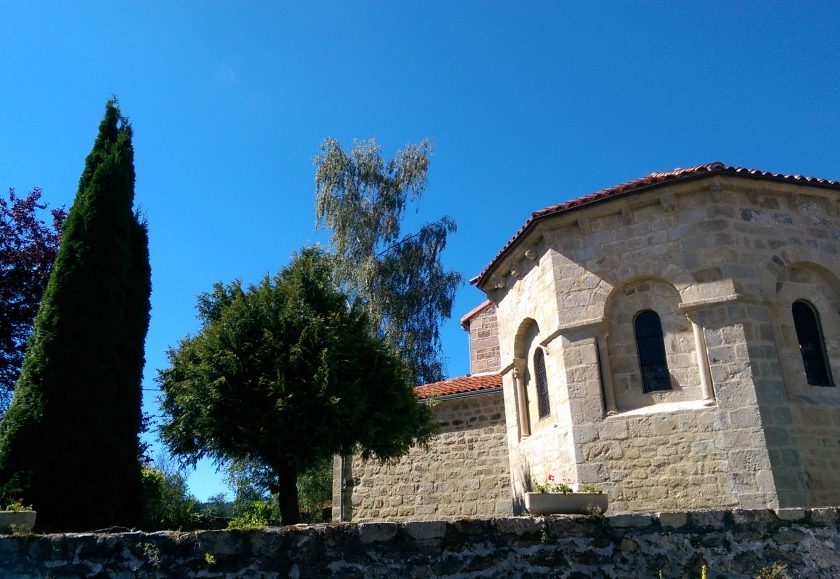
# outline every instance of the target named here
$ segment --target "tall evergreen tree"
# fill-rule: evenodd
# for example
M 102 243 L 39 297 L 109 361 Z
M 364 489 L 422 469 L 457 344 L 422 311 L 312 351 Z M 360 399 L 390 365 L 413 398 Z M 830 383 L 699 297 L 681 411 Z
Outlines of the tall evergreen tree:
M 98 135 L 81 176 L 78 193 L 64 225 L 61 245 L 42 301 L 11 406 L 0 424 L 0 493 L 8 499 L 21 499 L 37 508 L 40 528 L 72 530 L 138 524 L 142 500 L 138 448 L 143 350 L 149 318 L 150 277 L 146 229 L 132 209 L 134 193 L 132 130 L 114 100 L 108 102 Z

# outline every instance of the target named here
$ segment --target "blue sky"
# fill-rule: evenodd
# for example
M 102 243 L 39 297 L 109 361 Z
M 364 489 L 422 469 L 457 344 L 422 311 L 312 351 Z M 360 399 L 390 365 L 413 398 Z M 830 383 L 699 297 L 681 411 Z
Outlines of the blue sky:
M 407 214 L 407 227 L 448 214 L 459 224 L 443 261 L 469 278 L 479 272 L 534 210 L 656 171 L 714 161 L 780 172 L 840 179 L 840 36 L 836 32 L 840 6 L 835 2 L 205 2 L 5 2 L 0 5 L 0 186 L 24 192 L 40 185 L 50 205 L 70 205 L 107 98 L 115 94 L 135 129 L 136 200 L 149 218 L 153 275 L 153 311 L 146 352 L 145 409 L 158 416 L 154 376 L 166 363 L 165 350 L 197 327 L 194 298 L 218 280 L 252 282 L 286 264 L 292 251 L 326 237 L 314 230 L 312 158 L 327 135 L 351 146 L 353 139 L 377 138 L 388 156 L 407 143 L 431 137 L 434 147 L 428 187 L 417 212 Z M 484 299 L 479 291 L 466 284 L 458 293 L 453 319 L 443 328 L 444 351 L 450 376 L 468 373 L 467 339 L 457 319 Z M 191 490 L 202 500 L 223 488 L 209 464 L 190 476 Z

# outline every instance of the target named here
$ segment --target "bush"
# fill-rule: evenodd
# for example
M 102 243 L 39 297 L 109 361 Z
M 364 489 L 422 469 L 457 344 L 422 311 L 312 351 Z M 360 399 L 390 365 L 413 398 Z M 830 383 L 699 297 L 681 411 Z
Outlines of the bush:
M 235 529 L 245 529 L 260 528 L 268 526 L 273 514 L 273 507 L 271 502 L 263 500 L 255 500 L 229 522 L 228 528 Z
M 191 530 L 196 528 L 197 519 L 198 503 L 194 497 L 188 494 L 185 478 L 178 473 L 166 473 L 145 465 L 142 469 L 142 484 L 144 500 L 143 529 L 148 531 L 165 530 Z

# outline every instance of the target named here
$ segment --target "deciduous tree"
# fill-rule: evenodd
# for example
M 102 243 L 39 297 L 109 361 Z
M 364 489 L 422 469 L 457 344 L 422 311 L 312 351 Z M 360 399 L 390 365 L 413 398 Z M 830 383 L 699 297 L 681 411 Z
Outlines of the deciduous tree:
M 331 231 L 330 243 L 335 250 L 338 278 L 348 295 L 359 302 L 373 321 L 376 332 L 404 357 L 408 364 L 415 384 L 437 381 L 444 378 L 440 354 L 439 323 L 450 316 L 455 293 L 461 279 L 459 274 L 444 269 L 440 259 L 449 235 L 456 230 L 455 222 L 447 217 L 426 224 L 414 233 L 403 235 L 400 228 L 408 201 L 418 201 L 425 188 L 431 146 L 427 141 L 408 146 L 387 163 L 382 159 L 381 149 L 374 140 L 356 143 L 351 151 L 346 151 L 336 140 L 329 138 L 322 143 L 320 153 L 316 158 L 316 218 L 319 225 Z
M 109 101 L 92 150 L 87 158 L 76 198 L 64 224 L 62 241 L 40 307 L 11 406 L 0 424 L 0 495 L 22 498 L 37 508 L 40 527 L 67 530 L 138 524 L 143 514 L 138 444 L 144 340 L 149 320 L 150 277 L 145 225 L 132 210 L 135 180 L 131 125 L 122 117 L 115 101 Z
M 52 223 L 48 225 L 38 214 L 46 209 L 46 204 L 39 203 L 42 193 L 40 189 L 36 188 L 24 197 L 18 197 L 13 189 L 9 189 L 8 198 L 0 197 L 0 414 L 7 408 L 22 365 L 26 343 L 59 246 L 61 225 L 67 214 L 62 207 L 51 210 Z
M 349 304 L 345 295 L 332 283 L 332 260 L 317 248 L 308 248 L 276 276 L 246 289 L 238 282 L 216 285 L 212 293 L 200 296 L 198 310 L 203 326 L 197 335 L 184 339 L 169 355 L 170 367 L 159 374 L 165 418 L 161 434 L 173 452 L 192 462 L 206 456 L 221 461 L 243 460 L 266 466 L 272 471 L 283 523 L 296 523 L 299 518 L 297 475 L 333 454 L 359 450 L 364 457 L 394 458 L 407 451 L 413 443 L 425 443 L 433 433 L 429 410 L 416 400 L 405 363 L 374 335 L 363 309 Z

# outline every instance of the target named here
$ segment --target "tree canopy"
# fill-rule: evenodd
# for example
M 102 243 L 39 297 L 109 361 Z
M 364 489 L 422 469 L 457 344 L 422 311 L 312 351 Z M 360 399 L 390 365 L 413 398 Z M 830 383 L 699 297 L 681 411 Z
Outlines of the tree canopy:
M 401 226 L 408 201 L 418 201 L 426 186 L 431 144 L 427 141 L 407 146 L 388 162 L 382 160 L 381 149 L 374 140 L 356 143 L 351 151 L 346 151 L 336 140 L 329 138 L 322 143 L 319 155 L 315 157 L 316 173 L 316 218 L 319 226 L 331 230 L 330 244 L 335 250 L 338 280 L 349 296 L 360 303 L 373 322 L 375 331 L 407 360 L 415 385 L 444 379 L 443 366 L 440 359 L 439 323 L 450 316 L 455 292 L 461 280 L 460 274 L 445 270 L 441 262 L 448 235 L 456 230 L 455 222 L 447 217 L 426 224 L 414 233 L 402 235 Z
M 150 276 L 146 227 L 133 211 L 135 171 L 133 161 L 132 129 L 113 100 L 108 102 L 98 135 L 85 164 L 76 197 L 64 224 L 61 244 L 36 319 L 12 402 L 0 425 L 0 495 L 21 499 L 36 506 L 39 527 L 64 530 L 93 529 L 115 525 L 134 526 L 142 517 L 142 495 L 137 434 L 141 425 L 141 378 L 144 359 L 144 343 L 149 321 Z
M 39 211 L 46 210 L 46 205 L 39 202 L 42 194 L 40 189 L 36 188 L 24 197 L 16 196 L 14 189 L 9 189 L 8 198 L 0 198 L 0 415 L 7 407 L 21 369 L 25 348 L 60 243 L 61 225 L 67 216 L 63 208 L 51 209 L 52 223 L 48 225 L 39 215 Z
M 393 458 L 406 452 L 413 443 L 425 443 L 433 433 L 430 411 L 416 400 L 405 363 L 373 334 L 365 310 L 351 303 L 332 281 L 332 259 L 316 248 L 307 248 L 278 274 L 246 289 L 239 282 L 216 284 L 212 292 L 201 296 L 197 302 L 202 329 L 168 352 L 170 367 L 159 374 L 165 416 L 161 434 L 173 452 L 191 462 L 207 456 L 219 461 L 244 460 L 267 466 L 274 473 L 283 523 L 298 522 L 297 476 L 327 456 L 359 450 L 364 457 Z

